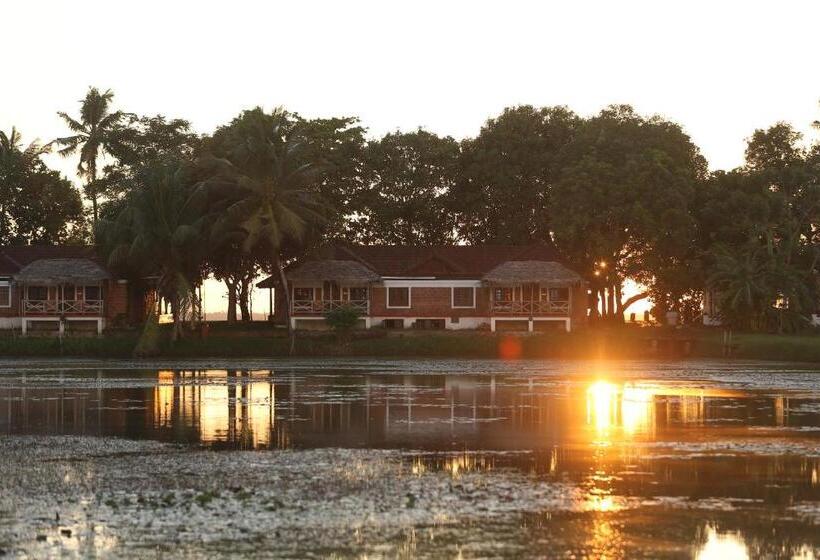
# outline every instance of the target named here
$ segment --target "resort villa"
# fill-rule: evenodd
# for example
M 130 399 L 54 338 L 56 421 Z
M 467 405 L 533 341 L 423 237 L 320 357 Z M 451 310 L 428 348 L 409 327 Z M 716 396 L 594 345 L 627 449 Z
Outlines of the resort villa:
M 100 333 L 109 323 L 128 320 L 139 315 L 142 299 L 130 295 L 127 280 L 114 278 L 99 262 L 93 247 L 75 246 L 31 246 L 0 247 L 0 329 L 19 329 L 24 335 L 30 331 L 88 331 Z
M 550 329 L 571 330 L 586 323 L 589 295 L 582 277 L 561 263 L 551 248 L 542 245 L 520 246 L 442 246 L 436 247 L 331 245 L 322 248 L 284 270 L 291 296 L 290 320 L 293 327 L 301 329 L 325 327 L 324 313 L 343 306 L 353 307 L 360 313 L 360 327 L 440 329 L 473 329 L 535 331 Z M 272 276 L 258 285 L 272 290 L 279 285 L 278 277 Z M 277 297 L 276 318 L 283 320 L 284 297 Z

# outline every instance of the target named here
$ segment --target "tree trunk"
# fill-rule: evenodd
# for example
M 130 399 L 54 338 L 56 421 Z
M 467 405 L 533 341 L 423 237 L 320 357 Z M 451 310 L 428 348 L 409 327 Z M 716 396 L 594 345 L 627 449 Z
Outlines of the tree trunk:
M 627 299 L 622 303 L 622 312 L 626 312 L 629 307 L 636 302 L 646 298 L 649 296 L 649 292 L 643 292 L 638 294 L 634 295 Z
M 225 283 L 228 290 L 228 304 L 226 320 L 231 324 L 236 323 L 237 319 L 236 309 L 237 303 L 237 298 L 236 283 L 226 278 Z
M 241 316 L 241 321 L 246 322 L 251 321 L 251 317 L 249 307 L 250 286 L 251 279 L 246 277 L 241 279 L 238 292 L 238 300 Z
M 616 312 L 615 321 L 618 323 L 624 323 L 624 310 L 623 305 L 621 300 L 622 294 L 622 286 L 620 282 L 619 282 L 614 285 L 615 306 Z
M 179 305 L 179 297 L 175 295 L 171 302 L 171 308 L 173 320 L 173 324 L 172 328 L 171 337 L 172 342 L 177 341 L 181 336 L 182 329 Z
M 616 318 L 615 299 L 615 288 L 614 284 L 608 285 L 608 306 L 609 318 L 611 322 Z
M 283 291 L 284 301 L 284 311 L 283 315 L 286 323 L 290 346 L 290 354 L 294 354 L 295 344 L 295 331 L 291 324 L 291 301 L 290 292 L 282 264 L 278 254 L 274 256 L 274 263 L 278 273 L 281 287 Z

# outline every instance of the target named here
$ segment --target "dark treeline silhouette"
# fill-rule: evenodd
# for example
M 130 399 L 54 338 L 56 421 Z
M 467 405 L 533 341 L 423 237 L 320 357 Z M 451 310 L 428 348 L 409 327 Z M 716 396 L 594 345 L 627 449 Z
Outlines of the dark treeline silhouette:
M 79 174 L 91 211 L 83 211 L 79 193 L 40 160 L 53 144 L 22 146 L 18 132 L 0 136 L 0 244 L 95 241 L 112 266 L 139 274 L 157 274 L 159 292 L 180 319 L 196 314 L 196 287 L 209 273 L 226 283 L 229 295 L 229 320 L 250 319 L 248 302 L 253 280 L 262 272 L 281 275 L 284 264 L 325 241 L 421 245 L 465 243 L 549 243 L 589 281 L 598 303 L 594 311 L 601 320 L 620 321 L 633 302 L 650 297 L 657 318 L 675 310 L 684 322 L 698 321 L 705 289 L 714 294 L 723 324 L 742 329 L 789 331 L 802 329 L 818 306 L 818 256 L 820 244 L 820 146 L 805 147 L 801 135 L 785 122 L 756 132 L 748 139 L 745 164 L 735 170 L 710 172 L 704 157 L 679 125 L 657 116 L 645 117 L 626 105 L 613 105 L 588 118 L 563 107 L 512 106 L 486 122 L 476 137 L 459 141 L 420 129 L 369 139 L 356 117 L 307 119 L 285 110 L 248 110 L 207 136 L 194 135 L 188 121 L 114 111 L 112 92 L 89 89 L 76 119 L 60 112 L 71 134 L 53 141 L 63 155 L 79 154 Z M 626 298 L 621 292 L 626 280 L 636 281 L 645 291 Z

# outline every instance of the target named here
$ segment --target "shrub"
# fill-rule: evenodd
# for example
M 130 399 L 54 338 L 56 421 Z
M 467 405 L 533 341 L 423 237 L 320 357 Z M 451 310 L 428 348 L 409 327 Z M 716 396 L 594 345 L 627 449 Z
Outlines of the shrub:
M 351 331 L 355 328 L 360 316 L 358 310 L 350 306 L 342 306 L 325 313 L 325 322 L 334 330 L 341 339 L 348 339 Z

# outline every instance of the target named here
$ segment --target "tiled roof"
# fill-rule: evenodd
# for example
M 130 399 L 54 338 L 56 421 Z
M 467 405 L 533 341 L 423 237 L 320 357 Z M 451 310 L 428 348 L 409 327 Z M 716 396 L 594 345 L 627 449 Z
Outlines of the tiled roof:
M 87 259 L 100 264 L 94 247 L 90 246 L 57 245 L 21 245 L 0 247 L 0 275 L 14 275 L 27 265 L 37 260 L 50 259 Z
M 327 245 L 308 255 L 305 259 L 290 266 L 288 272 L 298 270 L 304 262 L 319 261 L 325 262 L 340 261 L 357 261 L 382 277 L 430 277 L 446 279 L 478 279 L 504 262 L 526 261 L 561 262 L 556 253 L 551 247 L 543 245 L 505 245 L 441 246 L 429 247 L 374 245 L 365 246 L 353 245 Z M 271 276 L 258 285 L 262 287 L 271 287 L 279 281 Z

